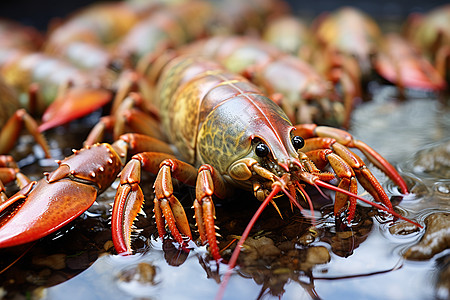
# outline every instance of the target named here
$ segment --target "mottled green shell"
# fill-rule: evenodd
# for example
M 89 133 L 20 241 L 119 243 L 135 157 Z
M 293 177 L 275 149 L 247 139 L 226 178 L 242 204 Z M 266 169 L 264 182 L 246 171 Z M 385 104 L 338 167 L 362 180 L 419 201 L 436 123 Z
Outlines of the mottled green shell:
M 164 129 L 171 143 L 176 146 L 184 160 L 197 166 L 206 163 L 211 164 L 222 174 L 226 174 L 230 165 L 238 159 L 246 157 L 254 157 L 252 139 L 256 137 L 265 142 L 270 148 L 276 160 L 283 163 L 287 163 L 297 155 L 290 141 L 290 134 L 293 127 L 281 108 L 268 98 L 263 95 L 256 87 L 240 76 L 225 71 L 218 65 L 201 58 L 192 58 L 179 58 L 172 62 L 163 74 L 159 88 L 159 102 Z

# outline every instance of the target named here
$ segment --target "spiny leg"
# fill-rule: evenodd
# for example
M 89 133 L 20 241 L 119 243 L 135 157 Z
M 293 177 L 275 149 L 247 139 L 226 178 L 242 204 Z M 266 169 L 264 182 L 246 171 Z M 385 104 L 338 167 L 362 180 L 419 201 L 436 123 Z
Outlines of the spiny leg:
M 134 153 L 152 150 L 158 152 L 146 152 L 143 157 L 136 155 L 125 166 L 120 174 L 120 181 L 114 203 L 112 218 L 112 231 L 114 244 L 118 253 L 131 253 L 131 229 L 134 221 L 137 215 L 141 210 L 144 199 L 142 191 L 140 187 L 141 171 L 142 167 L 156 175 L 159 170 L 159 165 L 164 159 L 173 158 L 172 151 L 169 145 L 163 142 L 153 138 L 138 134 L 126 134 L 121 136 L 119 140 L 112 145 L 125 161 L 128 153 Z
M 400 189 L 403 194 L 408 194 L 408 189 L 404 180 L 393 166 L 378 153 L 364 142 L 354 139 L 352 135 L 345 131 L 335 128 L 323 126 L 318 126 L 314 124 L 302 124 L 296 126 L 295 134 L 302 136 L 305 140 L 314 137 L 318 137 L 331 138 L 328 140 L 322 140 L 323 146 L 322 148 L 330 148 L 337 142 L 345 147 L 356 148 L 362 152 L 369 160 L 373 164 L 387 175 Z M 316 149 L 318 147 L 312 147 L 301 150 L 305 152 Z M 354 153 L 353 156 L 357 157 Z M 365 176 L 368 174 L 362 174 Z
M 130 237 L 132 223 L 141 209 L 144 199 L 142 191 L 139 186 L 141 174 L 141 169 L 157 175 L 154 185 L 155 194 L 154 207 L 156 221 L 159 236 L 163 238 L 165 234 L 165 223 L 166 221 L 175 240 L 181 244 L 183 243 L 182 234 L 192 238 L 189 225 L 183 208 L 179 202 L 173 194 L 172 177 L 190 185 L 194 185 L 197 171 L 194 167 L 176 159 L 171 154 L 152 152 L 145 152 L 134 155 L 123 169 L 120 175 L 120 184 L 116 196 L 113 212 L 112 226 L 113 230 L 113 240 L 116 248 L 119 253 L 127 252 L 131 254 Z
M 389 209 L 384 206 L 368 200 L 360 196 L 343 189 L 341 189 L 333 185 L 321 180 L 316 176 L 308 172 L 300 171 L 298 175 L 300 179 L 311 185 L 316 186 L 322 187 L 327 189 L 342 193 L 355 198 L 380 210 L 387 212 L 395 217 L 406 221 L 420 228 L 424 227 L 418 223 L 411 220 L 397 213 L 393 209 Z
M 51 158 L 49 147 L 43 135 L 39 132 L 37 122 L 23 109 L 19 109 L 14 113 L 3 127 L 0 132 L 0 153 L 8 153 L 14 146 L 19 136 L 23 126 L 25 126 L 29 133 L 33 136 L 36 141 L 42 148 L 47 158 Z
M 208 241 L 212 257 L 217 261 L 221 258 L 219 253 L 219 249 L 217 245 L 216 234 L 214 222 L 215 216 L 215 207 L 212 198 L 213 194 L 223 197 L 226 192 L 224 183 L 222 177 L 216 172 L 212 166 L 208 165 L 203 165 L 199 168 L 196 187 L 196 198 L 194 202 L 195 216 L 201 240 L 203 244 Z
M 338 188 L 346 190 L 354 194 L 357 194 L 357 182 L 355 173 L 351 166 L 342 158 L 329 149 L 321 149 L 319 150 L 314 150 L 306 153 L 306 156 L 319 166 L 323 166 L 329 163 L 339 180 Z M 356 198 L 337 192 L 336 195 L 334 207 L 334 214 L 337 215 L 348 203 L 348 221 L 351 222 L 354 217 L 357 202 Z
M 130 93 L 120 104 L 117 110 L 113 113 L 115 120 L 114 129 L 114 137 L 117 138 L 129 129 L 135 132 L 151 136 L 163 140 L 164 136 L 161 132 L 158 114 L 155 108 L 149 106 L 144 99 L 139 93 Z
M 190 229 L 184 209 L 178 200 L 173 194 L 172 177 L 177 179 L 189 185 L 193 185 L 198 171 L 192 166 L 176 159 L 166 159 L 160 164 L 160 168 L 154 185 L 155 193 L 155 215 L 158 226 L 158 231 L 161 238 L 164 234 L 164 228 L 159 227 L 165 222 L 161 219 L 158 219 L 158 216 L 164 217 L 171 232 L 176 241 L 183 245 L 182 233 L 192 239 L 192 235 Z
M 157 115 L 151 108 L 146 107 L 143 98 L 137 93 L 130 93 L 130 95 L 121 101 L 116 112 L 109 116 L 103 117 L 94 127 L 89 134 L 85 142 L 85 145 L 92 145 L 98 142 L 102 142 L 105 132 L 114 132 L 114 139 L 118 139 L 120 135 L 130 131 L 146 135 L 160 140 L 164 140 L 163 134 L 161 133 Z
M 305 141 L 305 146 L 302 150 L 308 151 L 310 149 L 330 149 L 339 157 L 343 159 L 353 170 L 358 180 L 365 189 L 373 196 L 376 201 L 381 202 L 390 209 L 393 209 L 389 199 L 381 185 L 375 177 L 370 171 L 361 159 L 346 147 L 337 142 L 331 138 L 312 138 Z
M 144 201 L 144 197 L 140 187 L 141 171 L 143 161 L 137 157 L 133 157 L 126 165 L 120 174 L 120 183 L 115 198 L 112 217 L 112 225 L 113 241 L 118 253 L 131 253 L 131 228 L 136 217 L 139 212 Z M 162 155 L 160 161 L 166 159 L 169 155 Z M 150 153 L 146 158 L 151 159 Z M 157 161 L 157 156 L 152 159 Z

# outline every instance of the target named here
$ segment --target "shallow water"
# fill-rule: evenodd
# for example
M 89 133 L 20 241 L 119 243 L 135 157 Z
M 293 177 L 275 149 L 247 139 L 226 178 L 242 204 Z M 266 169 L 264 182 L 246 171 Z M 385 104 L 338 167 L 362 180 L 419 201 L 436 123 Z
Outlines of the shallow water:
M 169 267 L 163 258 L 163 252 L 157 247 L 147 254 L 130 257 L 111 256 L 107 255 L 100 258 L 87 270 L 76 277 L 64 283 L 48 289 L 46 299 L 59 299 L 63 296 L 67 299 L 132 299 L 138 297 L 153 299 L 212 299 L 216 294 L 218 285 L 214 280 L 208 279 L 195 254 L 191 254 L 184 264 L 179 267 Z M 434 292 L 434 280 L 433 275 L 435 267 L 433 261 L 421 262 L 402 262 L 398 254 L 398 244 L 393 241 L 386 247 L 386 238 L 376 229 L 370 236 L 350 258 L 343 258 L 333 255 L 329 264 L 317 268 L 313 273 L 315 290 L 321 299 L 347 299 L 352 296 L 361 299 L 432 299 Z M 142 284 L 118 284 L 118 275 L 122 269 L 135 265 L 140 262 L 148 262 L 158 268 L 157 286 Z M 256 299 L 261 289 L 254 281 L 235 275 L 230 281 L 224 299 Z M 309 292 L 298 283 L 292 281 L 284 286 L 285 291 L 281 299 L 310 299 Z M 400 269 L 390 272 L 365 276 L 369 273 L 376 272 L 384 272 L 395 267 Z M 342 279 L 343 276 L 355 276 L 354 278 Z M 221 269 L 225 271 L 226 265 L 220 265 Z M 311 279 L 304 277 L 307 282 Z
M 450 251 L 446 249 L 429 260 L 419 261 L 404 260 L 402 255 L 421 238 L 424 230 L 404 235 L 393 235 L 389 231 L 393 224 L 381 217 L 371 218 L 365 215 L 369 208 L 360 208 L 361 223 L 368 225 L 359 232 L 358 225 L 349 237 L 345 237 L 348 231 L 338 232 L 329 213 L 329 204 L 327 209 L 314 212 L 325 217 L 318 224 L 320 233 L 313 243 L 303 246 L 292 243 L 290 252 L 297 251 L 299 261 L 306 249 L 321 245 L 330 251 L 331 262 L 316 264 L 311 267 L 287 268 L 276 261 L 285 259 L 285 253 L 269 261 L 259 258 L 235 271 L 228 285 L 224 299 L 277 299 L 279 295 L 283 299 L 401 299 L 446 299 L 450 284 L 448 276 L 439 278 L 440 270 L 448 269 Z M 138 244 L 142 253 L 126 257 L 111 255 L 113 251 L 108 247 L 109 233 L 107 226 L 107 205 L 113 194 L 112 188 L 91 210 L 90 214 L 78 219 L 62 238 L 54 240 L 55 236 L 38 243 L 22 260 L 32 260 L 26 257 L 43 244 L 57 248 L 66 240 L 83 235 L 86 240 L 95 239 L 96 246 L 80 251 L 80 266 L 71 268 L 73 272 L 69 275 L 68 268 L 53 272 L 67 277 L 58 280 L 65 282 L 32 292 L 37 285 L 43 287 L 53 284 L 48 278 L 29 287 L 20 286 L 23 293 L 26 288 L 32 295 L 47 299 L 209 299 L 215 298 L 219 285 L 214 278 L 218 278 L 216 262 L 208 262 L 205 247 L 195 247 L 186 258 L 186 254 L 170 251 L 158 240 L 145 238 L 156 231 L 151 222 L 141 225 L 145 230 Z M 442 151 L 432 157 L 440 157 L 441 165 L 439 172 L 427 171 L 417 162 L 419 150 L 434 149 L 450 142 L 450 113 L 435 99 L 424 97 L 411 99 L 402 102 L 395 100 L 395 89 L 388 87 L 381 89 L 373 101 L 360 105 L 353 117 L 353 134 L 373 147 L 400 169 L 414 193 L 406 197 L 399 205 L 400 210 L 408 217 L 423 223 L 426 217 L 436 212 L 450 212 L 450 180 L 447 176 L 449 153 Z M 290 214 L 288 208 L 280 206 L 285 219 L 281 220 L 278 215 L 268 208 L 254 230 L 261 236 L 268 237 L 278 247 L 287 241 L 298 241 L 299 228 L 307 228 L 309 220 L 299 217 L 298 210 Z M 229 216 L 227 204 L 218 205 L 218 221 L 225 238 L 230 231 L 229 227 L 232 222 L 242 223 L 233 228 L 243 228 L 257 207 L 258 203 L 251 202 Z M 379 171 L 373 171 L 391 196 L 399 195 L 397 189 Z M 78 249 L 60 247 L 50 254 L 66 251 L 71 258 Z M 4 273 L 1 278 L 4 288 L 11 277 L 12 268 Z M 218 273 L 222 277 L 227 269 L 227 265 L 220 263 Z M 437 289 L 437 282 L 448 289 Z M 234 229 L 234 234 L 239 234 L 244 229 Z M 294 264 L 294 260 L 287 258 L 287 264 Z M 37 269 L 33 265 L 30 270 L 39 274 Z M 151 207 L 147 207 L 147 215 L 151 215 Z M 244 210 L 249 210 L 245 216 L 240 215 Z M 180 266 L 169 265 L 167 261 Z

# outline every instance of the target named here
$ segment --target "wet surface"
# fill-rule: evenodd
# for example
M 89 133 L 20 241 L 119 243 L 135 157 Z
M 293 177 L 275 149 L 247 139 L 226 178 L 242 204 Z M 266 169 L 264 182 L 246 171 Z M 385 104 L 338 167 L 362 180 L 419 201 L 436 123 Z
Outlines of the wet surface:
M 239 258 L 239 266 L 235 269 L 225 293 L 225 299 L 345 299 L 353 298 L 376 299 L 447 299 L 449 294 L 450 253 L 448 249 L 449 232 L 450 184 L 449 174 L 450 114 L 437 100 L 422 94 L 404 102 L 396 100 L 395 89 L 388 87 L 380 90 L 374 100 L 360 106 L 354 115 L 352 133 L 373 147 L 398 167 L 407 180 L 412 192 L 402 200 L 396 187 L 379 172 L 374 172 L 401 213 L 427 226 L 420 231 L 404 222 L 392 223 L 392 218 L 363 205 L 358 206 L 354 223 L 350 228 L 332 216 L 332 204 L 313 189 L 308 190 L 316 205 L 314 215 L 319 217 L 315 228 L 311 229 L 310 211 L 305 210 L 303 215 L 296 209 L 292 210 L 287 200 L 283 198 L 277 200 L 283 220 L 271 205 L 266 209 L 254 228 Z M 228 267 L 223 263 L 218 265 L 209 258 L 206 247 L 190 243 L 191 251 L 178 250 L 169 240 L 163 243 L 157 236 L 152 217 L 152 198 L 148 197 L 145 211 L 148 217 L 139 219 L 137 226 L 143 230 L 133 244 L 138 254 L 126 257 L 114 255 L 109 226 L 110 204 L 114 196 L 114 186 L 106 191 L 88 211 L 61 231 L 30 245 L 1 250 L 0 265 L 2 269 L 18 259 L 16 263 L 0 274 L 0 291 L 5 299 L 187 299 L 211 299 L 216 295 L 220 280 Z M 239 237 L 259 204 L 250 194 L 242 192 L 229 201 L 217 204 L 217 224 L 220 228 L 220 249 L 232 244 L 221 253 L 227 261 L 236 243 L 232 240 Z M 70 149 L 80 147 L 90 125 L 84 121 L 65 129 L 60 128 L 48 133 L 55 158 L 70 154 Z M 40 167 L 35 168 L 33 156 L 26 156 L 32 151 L 41 157 L 37 148 L 25 138 L 16 152 L 25 173 L 38 175 L 43 170 L 52 170 L 56 165 L 50 160 L 40 160 Z M 194 212 L 190 208 L 194 191 L 184 186 L 178 195 L 189 214 Z M 150 195 L 153 176 L 147 176 L 143 181 L 144 194 Z

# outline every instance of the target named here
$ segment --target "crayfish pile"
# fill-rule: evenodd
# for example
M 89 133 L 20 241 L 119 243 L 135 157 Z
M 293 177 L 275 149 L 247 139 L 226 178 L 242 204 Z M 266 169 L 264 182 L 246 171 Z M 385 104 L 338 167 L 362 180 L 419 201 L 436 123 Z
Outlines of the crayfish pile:
M 425 222 L 396 207 L 409 192 L 411 184 L 384 158 L 370 146 L 350 135 L 353 111 L 362 103 L 370 100 L 374 85 L 395 85 L 399 97 L 407 102 L 410 90 L 444 98 L 447 92 L 450 62 L 450 6 L 444 6 L 423 15 L 411 14 L 397 33 L 384 32 L 377 21 L 357 8 L 345 7 L 318 16 L 311 22 L 300 19 L 283 0 L 219 1 L 193 0 L 169 0 L 141 1 L 129 0 L 120 2 L 101 2 L 81 9 L 63 20 L 53 21 L 45 33 L 6 18 L 0 20 L 0 247 L 3 252 L 1 278 L 6 299 L 14 298 L 16 287 L 32 290 L 38 286 L 50 286 L 70 278 L 93 263 L 102 254 L 134 255 L 154 251 L 155 243 L 160 242 L 168 265 L 180 266 L 195 252 L 208 276 L 223 284 L 217 297 L 222 296 L 231 271 L 237 263 L 240 274 L 263 286 L 258 298 L 268 294 L 281 297 L 288 282 L 298 282 L 311 298 L 318 299 L 313 280 L 315 267 L 326 265 L 334 256 L 349 257 L 367 238 L 375 223 L 403 224 L 402 235 L 419 233 Z M 396 186 L 397 196 L 393 202 L 372 171 L 376 167 Z M 139 264 L 138 272 L 154 285 L 157 268 Z M 26 277 L 18 275 L 26 263 L 34 265 Z M 226 275 L 219 270 L 225 262 L 230 266 Z M 129 281 L 134 275 L 127 270 L 121 274 Z M 77 148 L 70 157 L 66 149 Z

